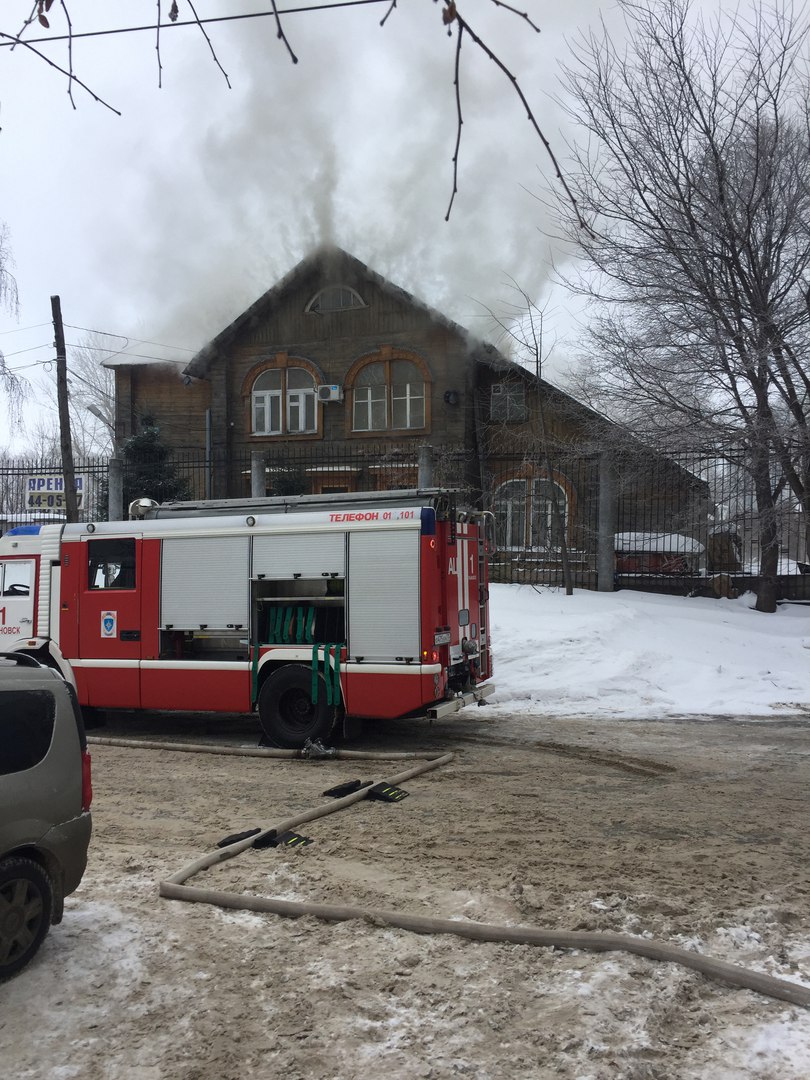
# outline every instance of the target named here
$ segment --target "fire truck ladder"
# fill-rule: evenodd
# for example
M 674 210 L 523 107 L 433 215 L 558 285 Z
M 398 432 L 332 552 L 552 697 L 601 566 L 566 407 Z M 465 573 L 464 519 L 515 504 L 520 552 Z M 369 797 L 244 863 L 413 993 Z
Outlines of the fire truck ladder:
M 285 514 L 320 510 L 361 509 L 377 508 L 386 504 L 398 507 L 432 506 L 439 516 L 455 520 L 456 493 L 453 489 L 426 488 L 388 491 L 336 493 L 324 495 L 269 496 L 257 498 L 168 502 L 160 505 L 138 506 L 139 500 L 130 505 L 130 517 L 164 518 L 181 517 L 206 517 L 210 516 L 257 513 L 268 514 Z
M 490 672 L 488 637 L 488 617 L 487 594 L 487 554 L 484 536 L 479 535 L 477 546 L 478 572 L 478 604 L 479 608 L 478 619 L 479 635 L 478 639 L 480 671 L 485 672 Z

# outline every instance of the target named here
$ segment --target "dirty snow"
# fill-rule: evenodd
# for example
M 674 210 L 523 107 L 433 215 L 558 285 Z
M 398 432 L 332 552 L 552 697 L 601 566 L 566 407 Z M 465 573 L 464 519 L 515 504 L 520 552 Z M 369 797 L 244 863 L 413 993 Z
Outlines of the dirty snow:
M 498 689 L 494 705 L 451 723 L 416 729 L 405 723 L 371 734 L 370 749 L 458 750 L 452 766 L 408 783 L 413 797 L 391 809 L 365 803 L 305 827 L 316 842 L 296 853 L 248 852 L 193 883 L 316 902 L 353 902 L 457 918 L 644 934 L 810 986 L 810 840 L 807 833 L 810 606 L 782 607 L 773 617 L 752 612 L 749 601 L 555 591 L 497 585 L 492 588 L 492 627 Z M 271 823 L 319 803 L 325 786 L 367 772 L 361 763 L 305 763 L 127 750 L 94 746 L 95 832 L 88 875 L 30 968 L 0 989 L 0 1054 L 4 1074 L 17 1080 L 237 1080 L 283 1076 L 293 1080 L 354 1080 L 381 1072 L 394 1080 L 447 1080 L 464 1074 L 490 1080 L 805 1080 L 810 1074 L 810 1024 L 807 1010 L 709 982 L 682 969 L 625 955 L 543 950 L 415 935 L 354 922 L 334 926 L 160 900 L 156 884 L 236 829 Z M 224 721 L 188 727 L 195 738 L 255 743 L 255 725 L 232 729 Z M 109 723 L 108 734 L 183 735 L 186 729 L 162 719 Z M 380 779 L 392 766 L 367 766 Z

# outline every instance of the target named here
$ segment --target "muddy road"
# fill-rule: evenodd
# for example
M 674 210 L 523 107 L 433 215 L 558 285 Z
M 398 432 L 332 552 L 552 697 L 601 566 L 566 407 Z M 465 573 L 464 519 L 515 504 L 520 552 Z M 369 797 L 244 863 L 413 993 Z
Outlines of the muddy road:
M 366 1077 L 383 1070 L 388 1077 L 568 1078 L 582 1080 L 748 1077 L 777 1080 L 810 1075 L 810 1018 L 806 1010 L 708 981 L 694 972 L 620 953 L 594 954 L 418 935 L 358 921 L 331 925 L 311 918 L 295 920 L 160 899 L 157 884 L 234 832 L 269 825 L 325 802 L 322 791 L 345 780 L 383 780 L 404 768 L 401 762 L 266 760 L 95 745 L 93 749 L 95 831 L 88 874 L 30 970 L 0 989 L 0 1054 L 6 1076 L 128 1080 L 233 1080 L 256 1076 L 308 1080 Z M 649 936 L 810 984 L 810 837 L 807 810 L 810 775 L 810 724 L 807 719 L 626 721 L 487 717 L 482 711 L 436 726 L 389 723 L 350 748 L 456 754 L 451 764 L 403 784 L 411 794 L 397 805 L 366 801 L 300 828 L 314 843 L 295 850 L 251 850 L 195 878 L 191 884 L 268 896 L 407 911 L 431 916 L 568 929 L 610 930 Z M 247 720 L 119 716 L 93 735 L 256 746 L 259 727 Z

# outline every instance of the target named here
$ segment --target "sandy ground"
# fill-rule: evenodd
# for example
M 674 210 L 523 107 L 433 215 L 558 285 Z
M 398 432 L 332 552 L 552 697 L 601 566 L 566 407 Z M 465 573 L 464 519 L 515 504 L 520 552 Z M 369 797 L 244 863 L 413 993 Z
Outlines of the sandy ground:
M 88 874 L 32 966 L 0 989 L 0 1058 L 3 1076 L 94 1080 L 235 1080 L 247 1077 L 323 1078 L 388 1077 L 567 1078 L 578 1080 L 760 1077 L 777 1080 L 810 1076 L 810 1018 L 805 1010 L 707 981 L 695 972 L 618 953 L 588 954 L 420 935 L 359 922 L 331 924 L 219 909 L 158 898 L 157 883 L 238 830 L 269 825 L 322 803 L 324 788 L 354 778 L 381 780 L 401 770 L 402 763 L 294 762 L 117 748 L 94 746 L 95 830 Z M 295 851 L 248 851 L 191 883 L 297 900 L 339 902 L 481 921 L 646 934 L 799 981 L 810 982 L 810 837 L 806 816 L 810 746 L 807 719 L 622 721 L 488 717 L 478 709 L 467 719 L 434 726 L 391 724 L 362 740 L 363 749 L 455 751 L 453 763 L 405 784 L 410 796 L 397 805 L 365 802 L 300 828 L 315 843 Z M 255 745 L 257 730 L 248 721 L 119 717 L 98 733 Z

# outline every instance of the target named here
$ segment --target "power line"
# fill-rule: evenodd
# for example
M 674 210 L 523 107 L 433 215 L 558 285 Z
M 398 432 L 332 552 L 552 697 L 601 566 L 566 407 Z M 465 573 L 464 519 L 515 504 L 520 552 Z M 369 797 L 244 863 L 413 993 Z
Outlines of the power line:
M 130 352 L 126 352 L 122 350 L 110 352 L 107 348 L 103 348 L 74 343 L 68 343 L 68 348 L 105 353 L 108 355 L 103 359 L 111 359 L 118 356 L 147 359 L 165 363 L 175 364 L 184 363 L 184 360 L 178 360 L 146 354 Z
M 103 331 L 96 329 L 88 328 L 65 323 L 64 325 L 72 329 L 76 329 L 83 332 L 95 334 L 102 336 L 117 337 L 127 341 L 131 339 L 126 335 L 120 334 L 113 332 Z
M 67 327 L 89 333 L 97 334 L 100 336 L 106 336 L 122 338 L 128 342 L 132 341 L 141 344 L 148 344 L 163 348 L 175 349 L 192 353 L 198 350 L 187 347 L 172 345 L 165 343 L 142 339 L 133 338 L 127 335 L 121 334 L 78 326 L 71 324 L 65 324 Z M 78 346 L 83 348 L 86 346 Z
M 213 17 L 148 25 L 132 26 L 106 30 L 74 33 L 64 35 L 34 38 L 24 38 L 2 35 L 8 40 L 0 41 L 0 47 L 12 47 L 17 44 L 36 44 L 75 40 L 86 38 L 150 31 L 163 31 L 180 27 L 199 27 L 203 25 L 261 18 L 266 18 L 299 13 L 308 13 L 323 10 L 346 8 L 391 2 L 391 0 L 335 0 L 335 2 L 298 7 L 227 16 Z
M 32 363 L 24 365 L 19 365 L 14 367 L 10 367 L 9 370 L 13 373 L 40 366 L 46 367 L 54 362 L 52 358 L 49 359 L 36 361 Z
M 45 322 L 43 323 L 17 328 L 0 332 L 0 336 L 4 336 L 10 334 L 23 332 L 34 329 L 40 328 L 43 326 L 50 325 L 50 323 Z
M 38 350 L 44 348 L 49 348 L 53 346 L 53 342 L 49 342 L 40 345 L 14 351 L 15 352 L 3 352 L 3 357 L 7 359 L 7 358 L 29 352 Z

